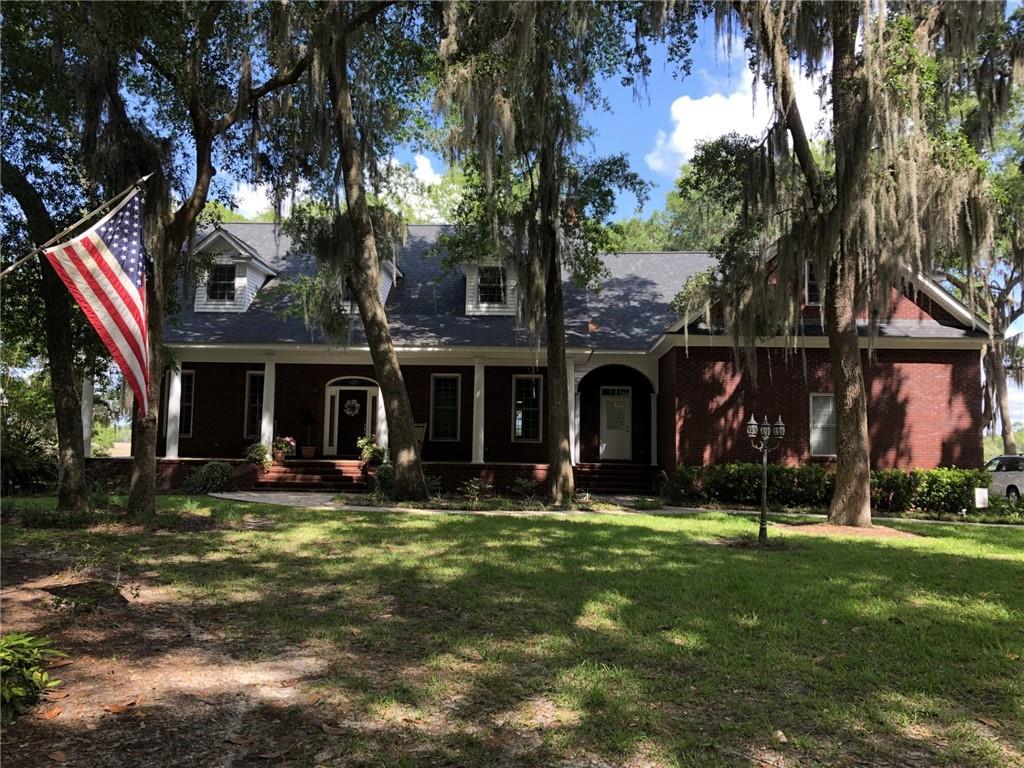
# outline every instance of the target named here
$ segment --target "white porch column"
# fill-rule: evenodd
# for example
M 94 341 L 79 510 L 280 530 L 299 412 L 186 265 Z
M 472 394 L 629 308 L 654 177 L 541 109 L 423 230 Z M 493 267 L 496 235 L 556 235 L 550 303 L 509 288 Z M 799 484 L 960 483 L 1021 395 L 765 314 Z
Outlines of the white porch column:
M 377 410 L 376 417 L 377 422 L 376 443 L 386 451 L 389 445 L 389 436 L 387 418 L 383 395 L 379 388 L 377 396 Z
M 485 363 L 483 358 L 474 358 L 474 390 L 472 424 L 472 462 L 476 464 L 484 464 L 484 446 L 485 430 L 484 426 L 485 406 Z
M 170 371 L 168 379 L 167 417 L 165 443 L 165 457 L 171 459 L 178 458 L 179 444 L 181 387 L 181 371 L 179 367 Z
M 272 361 L 266 361 L 264 367 L 263 404 L 260 436 L 261 442 L 270 450 L 274 437 L 274 407 L 276 383 L 276 363 Z
M 650 435 L 651 443 L 651 465 L 658 465 L 658 395 L 653 392 L 650 396 L 651 417 L 650 415 L 651 425 Z
M 569 431 L 570 453 L 571 462 L 574 466 L 578 460 L 578 454 L 576 449 L 578 432 L 577 423 L 577 416 L 578 410 L 577 406 L 575 374 L 575 358 L 570 356 L 566 356 L 567 400 L 567 404 L 569 408 Z
M 91 446 L 94 402 L 94 379 L 90 376 L 86 376 L 83 380 L 81 398 L 81 416 L 83 428 L 84 453 L 85 457 L 91 457 L 92 453 Z

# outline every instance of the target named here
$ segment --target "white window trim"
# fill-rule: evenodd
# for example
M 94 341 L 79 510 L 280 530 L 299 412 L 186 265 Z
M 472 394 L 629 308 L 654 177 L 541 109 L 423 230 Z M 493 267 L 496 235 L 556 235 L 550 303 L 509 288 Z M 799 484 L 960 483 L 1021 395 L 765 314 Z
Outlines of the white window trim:
M 195 371 L 191 369 L 182 369 L 180 373 L 181 381 L 181 391 L 184 392 L 184 380 L 186 376 L 191 377 L 190 398 L 188 411 L 190 415 L 190 419 L 187 431 L 182 428 L 183 426 L 181 419 L 182 406 L 184 405 L 184 400 L 182 396 L 179 406 L 179 438 L 191 438 L 193 430 L 194 417 Z
M 512 378 L 511 409 L 511 420 L 510 429 L 512 442 L 517 443 L 528 443 L 535 444 L 543 442 L 544 434 L 544 376 L 537 374 L 514 374 Z M 537 439 L 517 438 L 515 434 L 516 386 L 516 381 L 521 380 L 533 379 L 537 379 L 539 383 L 538 411 L 539 421 L 539 435 Z
M 809 287 L 810 281 L 810 272 L 812 265 L 810 261 L 804 261 L 804 302 L 806 306 L 814 307 L 821 306 L 821 297 L 822 285 L 820 275 L 816 280 L 818 287 L 818 292 L 819 300 L 815 302 L 810 301 Z
M 262 407 L 261 409 L 260 422 L 256 425 L 256 429 L 254 433 L 250 431 L 249 416 L 249 411 L 251 391 L 251 381 L 253 377 L 259 377 L 264 378 L 264 396 L 265 394 L 265 371 L 250 370 L 246 372 L 246 381 L 244 407 L 243 430 L 243 438 L 258 440 L 261 438 L 262 421 Z
M 430 379 L 430 409 L 429 440 L 432 442 L 459 442 L 461 438 L 461 374 L 457 373 L 432 373 Z M 439 438 L 434 436 L 434 428 L 436 421 L 434 417 L 434 397 L 435 393 L 434 386 L 435 379 L 455 379 L 457 384 L 456 391 L 456 436 Z
M 814 427 L 813 417 L 814 413 L 814 397 L 827 397 L 832 399 L 833 405 L 833 412 L 835 415 L 835 398 L 834 393 L 828 392 L 811 392 L 808 401 L 809 406 L 808 417 L 808 424 L 809 430 L 808 434 L 810 455 L 813 457 L 828 458 L 832 458 L 836 457 L 837 453 L 814 453 L 813 431 Z M 836 414 L 836 424 L 835 428 L 837 441 L 838 437 L 838 419 Z

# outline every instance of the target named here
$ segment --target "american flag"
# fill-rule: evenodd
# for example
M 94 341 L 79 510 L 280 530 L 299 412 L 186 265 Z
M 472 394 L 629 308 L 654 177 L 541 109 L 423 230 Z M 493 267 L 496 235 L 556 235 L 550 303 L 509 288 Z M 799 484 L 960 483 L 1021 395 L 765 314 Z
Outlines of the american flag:
M 112 354 L 134 394 L 140 413 L 145 417 L 148 407 L 149 357 L 146 303 L 146 280 L 142 242 L 142 192 L 137 190 L 83 234 L 45 251 L 46 256 Z

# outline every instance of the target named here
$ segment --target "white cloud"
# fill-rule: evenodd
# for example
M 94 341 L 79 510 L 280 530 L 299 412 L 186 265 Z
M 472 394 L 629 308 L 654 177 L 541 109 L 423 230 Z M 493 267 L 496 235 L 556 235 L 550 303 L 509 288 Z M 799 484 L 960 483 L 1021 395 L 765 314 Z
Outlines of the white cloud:
M 431 186 L 440 182 L 443 177 L 441 173 L 436 172 L 433 168 L 431 159 L 421 154 L 414 155 L 414 169 L 413 174 L 417 180 L 427 187 Z
M 752 90 L 752 76 L 745 72 L 736 88 L 729 93 L 717 92 L 698 99 L 687 96 L 678 97 L 671 105 L 670 116 L 674 126 L 671 131 L 657 130 L 654 147 L 645 157 L 648 166 L 656 172 L 674 176 L 681 165 L 691 158 L 699 142 L 713 139 L 732 131 L 761 137 L 768 128 L 772 117 L 771 103 L 766 92 L 759 88 L 756 100 Z M 824 135 L 820 127 L 829 123 L 828 115 L 815 91 L 816 83 L 795 73 L 797 100 L 803 120 L 813 138 Z M 706 72 L 702 77 L 709 78 Z
M 248 218 L 253 218 L 271 208 L 272 204 L 268 185 L 252 185 L 246 182 L 241 182 L 232 193 L 237 205 L 237 212 Z

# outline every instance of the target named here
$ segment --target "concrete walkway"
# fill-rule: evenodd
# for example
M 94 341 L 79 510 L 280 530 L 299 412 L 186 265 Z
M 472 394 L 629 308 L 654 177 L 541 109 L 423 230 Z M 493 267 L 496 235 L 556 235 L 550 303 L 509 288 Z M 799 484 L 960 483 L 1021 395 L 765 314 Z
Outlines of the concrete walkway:
M 261 503 L 300 508 L 372 512 L 493 516 L 517 517 L 564 516 L 588 516 L 596 514 L 627 515 L 647 515 L 677 517 L 698 515 L 713 512 L 739 516 L 756 517 L 759 513 L 755 510 L 700 508 L 669 506 L 653 510 L 637 510 L 630 507 L 634 497 L 618 496 L 597 496 L 591 497 L 596 501 L 620 505 L 621 509 L 596 512 L 577 510 L 467 510 L 361 505 L 335 501 L 335 493 L 308 491 L 241 491 L 233 492 L 211 493 L 213 497 L 247 503 Z M 910 522 L 931 525 L 951 525 L 1018 528 L 1023 526 L 1007 523 L 1002 523 L 875 517 L 875 524 Z M 777 518 L 827 520 L 827 516 L 822 514 L 804 513 L 772 512 L 770 517 Z

